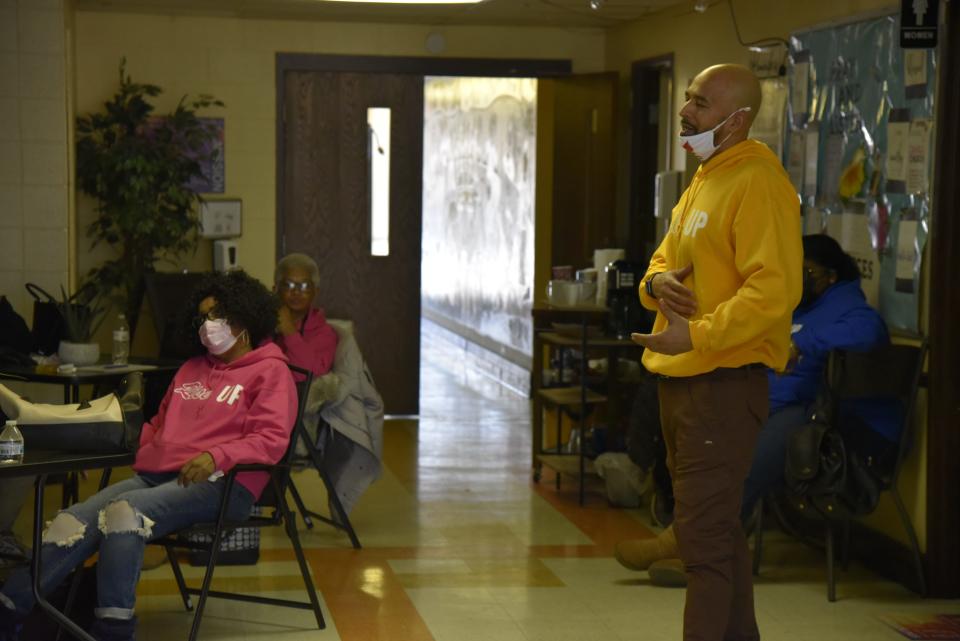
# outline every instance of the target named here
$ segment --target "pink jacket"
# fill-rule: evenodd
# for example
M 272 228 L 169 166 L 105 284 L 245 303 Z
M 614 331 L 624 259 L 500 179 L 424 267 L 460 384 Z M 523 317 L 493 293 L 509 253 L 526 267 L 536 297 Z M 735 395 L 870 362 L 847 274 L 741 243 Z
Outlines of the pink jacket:
M 276 463 L 283 457 L 288 445 L 297 409 L 296 389 L 284 355 L 275 344 L 266 343 L 228 365 L 209 355 L 193 357 L 181 366 L 170 385 L 155 417 L 143 426 L 139 447 L 133 469 L 143 472 L 176 472 L 187 462 L 205 451 L 213 456 L 217 470 L 227 472 L 237 464 Z M 266 472 L 242 472 L 236 479 L 257 498 L 270 478 Z
M 280 335 L 276 338 L 277 343 L 289 359 L 291 363 L 302 368 L 311 370 L 315 376 L 321 376 L 329 372 L 333 365 L 337 342 L 337 336 L 335 330 L 327 323 L 323 309 L 313 308 L 309 312 L 300 325 L 299 331 L 287 336 Z

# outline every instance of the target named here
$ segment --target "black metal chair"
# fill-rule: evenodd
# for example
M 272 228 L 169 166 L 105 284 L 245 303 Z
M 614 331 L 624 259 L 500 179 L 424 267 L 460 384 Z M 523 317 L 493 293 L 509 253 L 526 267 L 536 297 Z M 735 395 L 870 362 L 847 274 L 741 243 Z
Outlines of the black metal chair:
M 326 516 L 310 510 L 306 506 L 292 478 L 289 484 L 289 489 L 307 528 L 311 530 L 314 526 L 313 518 L 346 532 L 354 549 L 361 549 L 362 546 L 336 491 L 335 486 L 326 468 L 325 459 L 327 448 L 320 449 L 311 440 L 304 429 L 301 437 L 307 451 L 308 461 L 317 471 L 326 489 L 329 499 L 330 515 Z M 328 443 L 333 436 L 332 429 L 328 423 L 321 418 L 318 427 L 318 434 L 317 443 Z
M 296 518 L 286 501 L 286 493 L 290 486 L 291 465 L 297 442 L 303 432 L 301 424 L 312 374 L 307 370 L 289 364 L 290 370 L 304 376 L 304 380 L 297 383 L 298 405 L 297 417 L 286 454 L 277 465 L 237 465 L 225 477 L 226 486 L 216 523 L 199 524 L 149 543 L 165 547 L 185 607 L 188 611 L 194 609 L 189 595 L 199 596 L 188 641 L 194 641 L 197 637 L 207 598 L 211 597 L 310 610 L 314 612 L 319 630 L 326 627 L 316 591 L 296 528 Z M 309 599 L 305 602 L 210 590 L 222 539 L 237 527 L 267 527 L 283 526 L 293 548 Z M 270 482 L 256 504 L 264 515 L 251 517 L 245 521 L 231 522 L 225 518 L 228 500 L 237 472 L 264 471 L 270 473 Z M 202 584 L 199 589 L 187 587 L 175 551 L 179 549 L 203 550 L 209 555 Z M 207 543 L 195 541 L 185 535 L 198 533 L 212 535 L 212 540 Z
M 836 350 L 830 356 L 825 373 L 830 422 L 843 434 L 845 430 L 843 414 L 838 410 L 844 403 L 861 400 L 875 401 L 879 399 L 896 401 L 901 411 L 899 441 L 892 445 L 889 460 L 872 467 L 871 471 L 880 492 L 890 492 L 910 545 L 920 595 L 926 595 L 926 584 L 921 553 L 917 536 L 900 494 L 898 484 L 903 464 L 912 450 L 915 434 L 914 409 L 928 347 L 925 338 L 918 345 L 889 345 L 863 353 Z M 857 516 L 848 514 L 837 502 L 818 505 L 802 497 L 794 497 L 793 504 L 803 506 L 802 512 L 808 517 L 820 517 L 824 523 L 824 543 L 827 566 L 827 595 L 830 602 L 836 601 L 835 541 L 838 528 L 842 537 L 842 561 L 845 566 L 849 549 L 850 523 Z M 758 572 L 762 549 L 762 523 L 757 522 L 754 540 L 754 574 Z M 778 509 L 777 518 L 791 535 L 799 535 Z M 856 449 L 856 444 L 846 444 L 848 458 Z M 776 509 L 776 501 L 764 501 Z

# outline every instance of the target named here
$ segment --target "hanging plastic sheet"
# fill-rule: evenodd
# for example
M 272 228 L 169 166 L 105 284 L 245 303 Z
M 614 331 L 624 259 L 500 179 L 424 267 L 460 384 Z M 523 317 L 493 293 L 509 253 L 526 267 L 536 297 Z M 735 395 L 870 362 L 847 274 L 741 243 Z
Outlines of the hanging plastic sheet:
M 785 78 L 775 77 L 773 78 L 764 78 L 760 80 L 762 96 L 761 105 L 759 112 L 751 127 L 750 137 L 766 144 L 779 159 L 783 157 L 785 122 L 785 108 L 788 95 L 788 87 Z
M 864 288 L 890 326 L 913 331 L 917 329 L 921 259 L 928 228 L 936 65 L 936 50 L 905 53 L 898 45 L 899 14 L 796 33 L 790 39 L 788 121 L 784 159 L 803 203 L 805 233 L 821 229 L 839 238 L 845 249 L 856 257 L 862 271 L 871 270 L 863 279 Z

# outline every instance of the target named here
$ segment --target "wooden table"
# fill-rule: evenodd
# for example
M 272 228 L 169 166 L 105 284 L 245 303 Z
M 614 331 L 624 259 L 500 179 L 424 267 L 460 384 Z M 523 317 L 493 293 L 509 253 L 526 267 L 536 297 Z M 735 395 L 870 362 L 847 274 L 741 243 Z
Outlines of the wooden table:
M 142 371 L 145 378 L 172 374 L 183 364 L 179 361 L 142 359 L 137 359 L 124 366 L 115 366 L 110 363 L 100 363 L 90 366 L 80 366 L 72 373 L 49 372 L 40 370 L 34 366 L 6 365 L 0 366 L 0 380 L 10 380 L 37 383 L 48 383 L 63 386 L 65 404 L 79 402 L 79 385 L 108 383 L 114 385 L 118 384 L 126 374 L 135 371 Z

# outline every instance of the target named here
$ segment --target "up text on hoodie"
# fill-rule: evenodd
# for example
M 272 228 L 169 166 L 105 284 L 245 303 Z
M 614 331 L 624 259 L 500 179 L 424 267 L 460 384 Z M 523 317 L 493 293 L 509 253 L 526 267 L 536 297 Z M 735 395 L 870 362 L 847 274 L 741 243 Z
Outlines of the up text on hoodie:
M 276 344 L 266 343 L 227 365 L 211 355 L 195 356 L 181 366 L 168 389 L 155 417 L 143 426 L 134 469 L 141 472 L 166 472 L 179 470 L 185 463 L 204 452 L 211 453 L 218 471 L 228 472 L 237 464 L 274 464 L 282 458 L 288 446 L 297 407 L 296 389 L 284 355 Z M 258 498 L 269 479 L 266 472 L 240 472 L 236 480 Z
M 800 299 L 802 288 L 802 255 L 799 198 L 779 160 L 763 143 L 746 139 L 700 166 L 689 186 L 673 209 L 670 229 L 652 258 L 643 282 L 657 273 L 693 265 L 692 273 L 683 284 L 694 292 L 698 307 L 689 324 L 693 350 L 682 354 L 667 355 L 645 350 L 642 360 L 647 370 L 667 376 L 688 377 L 708 372 L 721 367 L 735 367 L 759 362 L 779 371 L 785 367 L 789 353 L 791 314 Z M 641 285 L 639 293 L 642 305 L 658 312 L 652 332 L 661 332 L 667 327 L 666 317 L 659 312 L 658 301 L 648 296 Z

